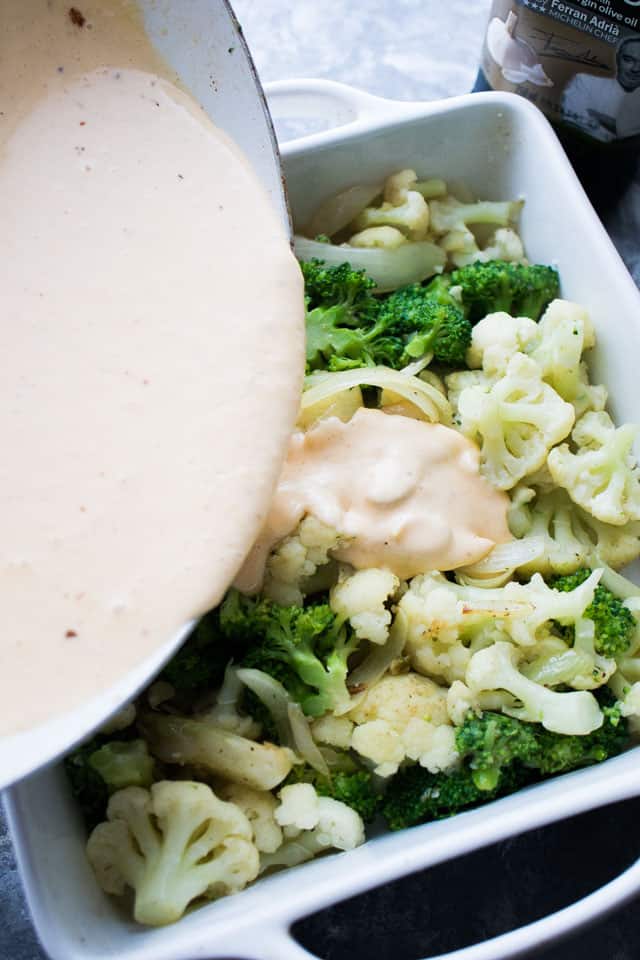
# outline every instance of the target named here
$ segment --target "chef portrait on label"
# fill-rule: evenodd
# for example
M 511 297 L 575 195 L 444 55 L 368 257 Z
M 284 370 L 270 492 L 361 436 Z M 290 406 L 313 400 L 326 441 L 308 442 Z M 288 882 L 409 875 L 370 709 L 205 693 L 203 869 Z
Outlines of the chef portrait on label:
M 616 54 L 616 75 L 612 77 L 600 77 L 585 73 L 579 73 L 574 76 L 565 89 L 562 102 L 563 112 L 567 120 L 588 130 L 600 140 L 629 137 L 640 132 L 640 37 L 627 37 L 619 44 Z

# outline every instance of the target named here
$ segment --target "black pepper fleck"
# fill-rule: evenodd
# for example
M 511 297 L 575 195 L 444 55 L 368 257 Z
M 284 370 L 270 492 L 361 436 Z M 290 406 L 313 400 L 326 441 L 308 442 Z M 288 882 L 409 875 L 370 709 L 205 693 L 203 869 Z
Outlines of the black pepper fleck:
M 80 28 L 84 27 L 86 20 L 85 16 L 75 7 L 71 7 L 68 12 L 69 18 L 74 25 Z

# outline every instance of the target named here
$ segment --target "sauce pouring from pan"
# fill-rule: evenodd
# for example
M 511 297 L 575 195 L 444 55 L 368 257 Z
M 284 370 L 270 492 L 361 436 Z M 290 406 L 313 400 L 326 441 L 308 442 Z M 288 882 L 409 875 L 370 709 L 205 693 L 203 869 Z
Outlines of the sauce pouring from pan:
M 90 0 L 74 6 L 55 0 L 10 0 L 4 5 L 0 63 L 3 117 L 0 132 L 0 256 L 3 272 L 0 336 L 6 366 L 0 387 L 0 436 L 4 453 L 0 477 L 0 605 L 3 613 L 0 643 L 0 789 L 55 758 L 133 696 L 183 640 L 191 622 L 220 600 L 262 526 L 295 418 L 303 368 L 303 303 L 301 278 L 291 248 L 278 157 L 264 99 L 236 22 L 226 3 L 161 6 L 124 0 Z

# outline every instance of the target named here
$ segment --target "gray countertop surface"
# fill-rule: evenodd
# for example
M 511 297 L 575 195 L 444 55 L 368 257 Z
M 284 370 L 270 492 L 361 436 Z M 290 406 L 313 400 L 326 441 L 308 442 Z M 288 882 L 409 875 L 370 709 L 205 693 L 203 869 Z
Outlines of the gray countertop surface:
M 425 874 L 421 874 L 315 916 L 301 925 L 299 934 L 306 946 L 329 960 L 368 958 L 403 960 L 442 952 L 511 928 L 561 906 L 615 875 L 637 852 L 640 804 L 630 802 L 516 839 Z M 401 99 L 434 99 L 470 91 L 476 74 L 483 27 L 490 4 L 487 0 L 339 0 L 295 0 L 236 0 L 235 6 L 263 81 L 301 77 L 323 77 L 346 82 L 383 96 Z M 45 957 L 37 942 L 26 907 L 10 841 L 0 815 L 0 960 L 40 960 Z M 636 903 L 562 945 L 536 955 L 541 960 L 592 960 L 636 960 L 640 957 L 638 907 Z M 604 221 L 635 277 L 640 283 L 640 178 L 635 178 L 622 205 L 607 214 Z

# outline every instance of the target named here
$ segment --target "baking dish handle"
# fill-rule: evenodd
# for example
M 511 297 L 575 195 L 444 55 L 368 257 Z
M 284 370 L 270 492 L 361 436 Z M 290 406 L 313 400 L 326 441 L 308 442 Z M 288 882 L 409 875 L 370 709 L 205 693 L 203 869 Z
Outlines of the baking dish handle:
M 531 952 L 532 957 L 537 955 L 537 951 L 621 906 L 640 891 L 640 858 L 623 873 L 607 884 L 573 904 L 539 920 L 488 940 L 444 954 L 431 955 L 423 960 L 506 960 Z M 293 938 L 289 930 L 280 928 L 260 929 L 259 937 L 260 947 L 256 950 L 255 936 L 251 937 L 252 943 L 234 943 L 234 956 L 258 957 L 262 960 L 319 960 L 316 956 L 305 949 Z
M 407 115 L 415 111 L 414 103 L 378 97 L 343 83 L 321 79 L 292 79 L 264 84 L 264 90 L 280 144 L 286 144 L 288 150 L 311 146 L 322 142 L 336 128 L 351 128 L 355 130 Z

